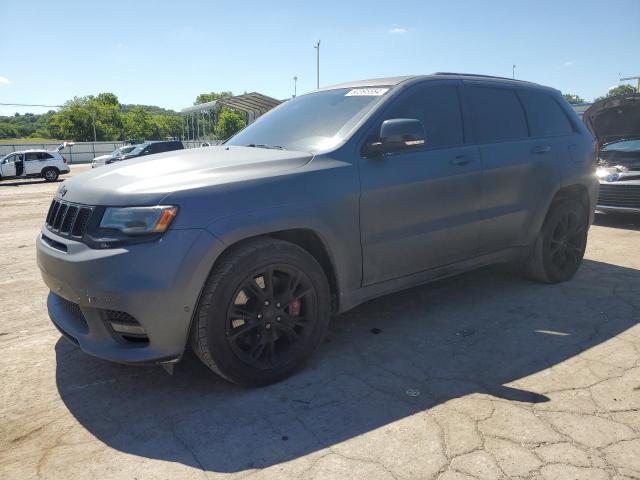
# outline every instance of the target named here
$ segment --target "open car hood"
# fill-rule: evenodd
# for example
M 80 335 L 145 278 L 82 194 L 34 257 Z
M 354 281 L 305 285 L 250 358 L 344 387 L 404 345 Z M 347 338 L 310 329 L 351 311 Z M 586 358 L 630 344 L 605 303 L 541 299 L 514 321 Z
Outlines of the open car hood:
M 640 94 L 629 94 L 609 98 L 596 102 L 584 112 L 583 119 L 589 129 L 598 140 L 601 146 L 623 140 L 640 139 Z

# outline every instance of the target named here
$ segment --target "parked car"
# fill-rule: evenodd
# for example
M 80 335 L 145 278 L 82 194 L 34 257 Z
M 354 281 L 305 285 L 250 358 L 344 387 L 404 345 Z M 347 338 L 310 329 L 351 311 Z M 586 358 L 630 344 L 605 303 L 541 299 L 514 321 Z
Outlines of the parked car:
M 69 173 L 70 170 L 66 160 L 59 152 L 68 144 L 64 143 L 59 146 L 56 150 L 32 149 L 14 152 L 5 156 L 0 159 L 0 180 L 6 179 L 23 178 L 42 178 L 47 182 L 53 182 L 57 180 L 59 175 Z
M 184 146 L 181 141 L 175 140 L 169 140 L 167 141 L 149 141 L 136 145 L 135 148 L 128 153 L 115 160 L 116 161 L 126 160 L 142 156 L 184 149 Z
M 85 352 L 115 362 L 172 364 L 181 358 L 188 342 L 206 366 L 232 383 L 262 385 L 282 379 L 299 367 L 321 343 L 331 316 L 379 296 L 496 262 L 514 262 L 527 277 L 547 284 L 571 280 L 582 259 L 598 193 L 594 139 L 557 90 L 522 81 L 476 75 L 436 74 L 361 81 L 329 87 L 289 100 L 258 119 L 220 146 L 160 154 L 152 162 L 139 158 L 102 172 L 87 172 L 64 182 L 53 200 L 37 244 L 38 264 L 50 292 L 47 303 L 53 323 Z
M 94 168 L 108 164 L 110 164 L 117 160 L 121 157 L 129 153 L 134 149 L 135 149 L 136 145 L 126 145 L 121 147 L 120 147 L 109 154 L 96 157 L 92 160 L 92 168 Z
M 598 210 L 606 212 L 640 213 L 640 93 L 608 98 L 595 103 L 585 112 L 583 119 L 597 138 L 601 147 L 599 153 L 599 166 L 597 173 L 600 180 L 600 190 L 597 205 Z

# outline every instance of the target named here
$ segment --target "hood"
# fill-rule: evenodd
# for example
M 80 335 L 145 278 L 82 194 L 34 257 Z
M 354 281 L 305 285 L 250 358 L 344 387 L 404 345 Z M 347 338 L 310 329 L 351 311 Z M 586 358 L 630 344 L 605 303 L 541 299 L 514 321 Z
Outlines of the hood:
M 304 152 L 233 146 L 219 146 L 214 147 L 179 150 L 133 159 L 123 163 L 119 162 L 86 172 L 64 181 L 56 194 L 61 197 L 64 190 L 64 200 L 81 204 L 121 206 L 130 205 L 150 205 L 159 203 L 166 195 L 174 192 L 191 190 L 276 175 L 303 166 L 312 159 L 312 154 Z
M 587 126 L 598 140 L 601 145 L 604 145 L 625 139 L 631 139 L 640 138 L 640 94 L 629 94 L 609 98 L 596 102 L 584 112 L 583 119 Z
M 94 162 L 98 161 L 96 162 L 106 161 L 106 160 L 111 158 L 111 155 L 109 154 L 105 155 L 103 155 L 95 157 L 92 161 Z

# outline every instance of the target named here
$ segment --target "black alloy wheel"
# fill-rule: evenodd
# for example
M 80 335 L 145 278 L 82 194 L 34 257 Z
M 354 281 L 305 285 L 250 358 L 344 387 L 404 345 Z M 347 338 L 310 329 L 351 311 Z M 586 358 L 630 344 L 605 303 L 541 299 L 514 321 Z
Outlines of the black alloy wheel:
M 252 274 L 245 279 L 235 293 L 227 311 L 226 336 L 232 351 L 242 362 L 252 367 L 263 369 L 276 368 L 290 361 L 295 350 L 303 348 L 316 320 L 317 314 L 315 293 L 308 277 L 297 268 L 289 265 L 271 265 L 266 268 Z
M 204 286 L 190 333 L 192 349 L 205 365 L 228 381 L 247 386 L 258 386 L 273 383 L 287 377 L 302 365 L 318 348 L 326 332 L 331 312 L 331 295 L 325 271 L 311 254 L 297 245 L 278 239 L 260 237 L 242 242 L 225 252 L 212 270 Z
M 583 221 L 582 223 L 575 211 L 567 211 L 559 219 L 549 241 L 549 255 L 551 261 L 558 271 L 563 272 L 574 272 L 578 267 L 583 256 L 586 240 L 586 226 Z

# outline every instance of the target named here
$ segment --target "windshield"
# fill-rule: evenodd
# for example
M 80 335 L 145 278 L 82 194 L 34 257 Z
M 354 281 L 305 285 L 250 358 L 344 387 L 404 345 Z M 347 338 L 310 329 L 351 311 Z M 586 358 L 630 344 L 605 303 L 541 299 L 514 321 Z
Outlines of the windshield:
M 125 155 L 129 153 L 136 148 L 135 145 L 133 145 L 129 146 L 122 147 L 116 152 L 119 152 L 115 155 L 120 156 Z
M 374 88 L 350 88 L 322 91 L 301 96 L 288 101 L 263 116 L 227 141 L 225 145 L 248 146 L 260 146 L 312 152 L 332 148 L 341 142 L 359 120 L 384 98 L 385 94 L 389 91 L 390 87 L 378 87 Z
M 129 152 L 129 154 L 134 155 L 139 155 L 144 149 L 148 144 L 140 144 L 136 146 Z
M 623 170 L 640 171 L 640 140 L 629 140 L 617 142 L 613 144 L 606 145 L 600 152 L 599 165 L 603 167 L 614 167 Z
M 629 140 L 625 141 L 622 141 L 611 144 L 606 145 L 602 150 L 603 151 L 640 151 L 640 140 Z

